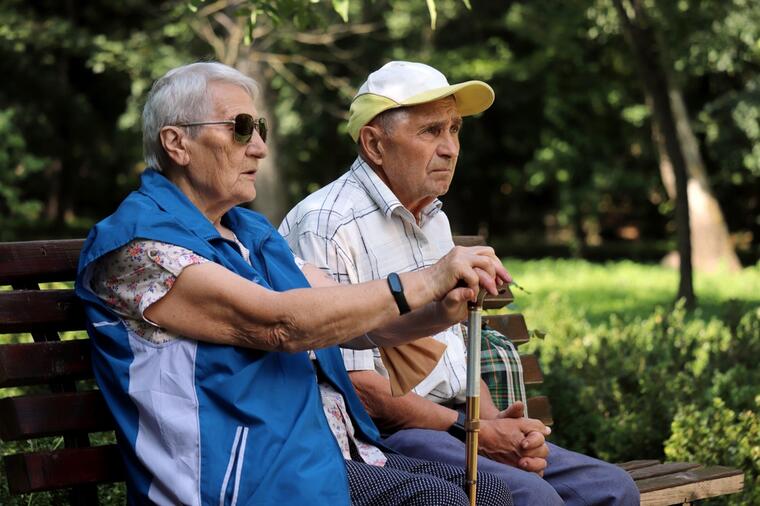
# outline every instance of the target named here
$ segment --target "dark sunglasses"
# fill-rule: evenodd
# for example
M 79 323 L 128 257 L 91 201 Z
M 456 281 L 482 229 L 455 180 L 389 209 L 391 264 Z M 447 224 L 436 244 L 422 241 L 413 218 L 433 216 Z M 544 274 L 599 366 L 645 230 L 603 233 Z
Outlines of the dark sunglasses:
M 241 144 L 247 144 L 252 138 L 254 131 L 258 131 L 261 137 L 263 142 L 266 142 L 268 130 L 266 121 L 264 117 L 256 118 L 249 114 L 242 113 L 235 116 L 233 120 L 208 121 L 187 123 L 176 125 L 183 127 L 223 124 L 229 124 L 234 125 L 233 132 L 233 137 L 235 141 Z

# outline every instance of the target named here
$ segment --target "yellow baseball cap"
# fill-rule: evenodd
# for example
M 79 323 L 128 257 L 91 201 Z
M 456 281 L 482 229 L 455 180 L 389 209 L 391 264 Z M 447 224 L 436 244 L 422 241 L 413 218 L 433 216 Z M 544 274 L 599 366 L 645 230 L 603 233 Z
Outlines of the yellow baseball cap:
M 392 61 L 370 74 L 366 82 L 362 85 L 351 103 L 348 124 L 348 131 L 354 141 L 358 140 L 359 130 L 376 116 L 385 110 L 431 102 L 451 95 L 455 97 L 458 110 L 463 117 L 479 113 L 489 108 L 493 102 L 495 95 L 493 89 L 485 82 L 474 80 L 452 85 L 441 72 L 428 65 L 416 62 Z

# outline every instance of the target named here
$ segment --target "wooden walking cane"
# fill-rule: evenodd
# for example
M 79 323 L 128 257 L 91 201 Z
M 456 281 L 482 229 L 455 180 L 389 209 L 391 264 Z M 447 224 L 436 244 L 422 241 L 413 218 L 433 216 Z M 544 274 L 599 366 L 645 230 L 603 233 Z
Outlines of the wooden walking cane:
M 480 365 L 481 345 L 481 318 L 483 306 L 483 302 L 487 292 L 481 288 L 478 294 L 476 302 L 468 302 L 468 327 L 466 402 L 466 479 L 467 491 L 471 506 L 476 506 L 477 474 L 478 436 L 480 421 L 480 383 L 481 369 Z

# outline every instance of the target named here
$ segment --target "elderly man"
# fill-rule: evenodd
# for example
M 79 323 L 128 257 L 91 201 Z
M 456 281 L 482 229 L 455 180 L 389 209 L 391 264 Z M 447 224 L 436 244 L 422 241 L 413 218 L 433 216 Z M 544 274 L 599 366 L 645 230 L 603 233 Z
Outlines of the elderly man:
M 231 67 L 204 61 L 171 70 L 154 84 L 143 111 L 144 148 L 148 165 L 138 190 L 130 194 L 112 215 L 95 225 L 82 249 L 76 292 L 83 299 L 93 346 L 92 360 L 96 379 L 114 418 L 125 465 L 130 504 L 302 505 L 313 504 L 368 505 L 467 504 L 461 468 L 394 455 L 378 441 L 378 433 L 354 391 L 335 345 L 366 346 L 374 342 L 390 344 L 428 333 L 428 327 L 445 328 L 464 314 L 464 300 L 474 297 L 480 283 L 495 293 L 497 279 L 510 279 L 496 257 L 486 249 L 459 249 L 428 269 L 355 286 L 339 286 L 313 266 L 294 258 L 285 242 L 262 216 L 237 205 L 253 200 L 259 163 L 267 154 L 266 123 L 253 106 L 257 83 Z M 512 504 L 505 483 L 483 472 L 478 501 L 496 506 Z M 404 318 L 398 318 L 401 307 L 415 309 Z
M 487 84 L 475 80 L 451 86 L 440 72 L 422 63 L 391 62 L 369 75 L 351 104 L 348 131 L 358 146 L 359 156 L 345 175 L 305 199 L 288 214 L 280 228 L 294 252 L 331 274 L 339 283 L 358 283 L 385 277 L 391 271 L 415 271 L 433 263 L 453 247 L 449 224 L 437 197 L 447 192 L 456 166 L 462 117 L 482 112 L 493 103 L 493 92 Z M 479 468 L 500 476 L 509 486 L 516 504 L 531 505 L 577 504 L 581 505 L 638 504 L 638 491 L 629 476 L 617 467 L 561 448 L 544 441 L 550 430 L 539 421 L 523 417 L 523 406 L 519 402 L 500 412 L 493 403 L 486 388 L 482 388 Z M 344 353 L 344 360 L 358 394 L 377 423 L 393 432 L 383 443 L 406 455 L 463 466 L 465 455 L 461 412 L 456 409 L 464 397 L 465 354 L 458 325 L 434 336 L 448 346 L 436 368 L 411 392 L 400 397 L 392 397 L 388 376 L 377 352 L 357 351 Z

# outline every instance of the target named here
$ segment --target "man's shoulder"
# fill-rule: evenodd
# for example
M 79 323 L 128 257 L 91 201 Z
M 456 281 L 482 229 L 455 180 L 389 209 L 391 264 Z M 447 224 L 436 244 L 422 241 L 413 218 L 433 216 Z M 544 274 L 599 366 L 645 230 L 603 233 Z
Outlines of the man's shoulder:
M 354 220 L 356 213 L 374 205 L 361 184 L 357 182 L 350 170 L 339 178 L 309 195 L 300 202 L 289 212 L 280 226 L 280 232 L 284 235 L 295 233 L 315 233 L 328 237 L 333 235 L 339 227 Z

